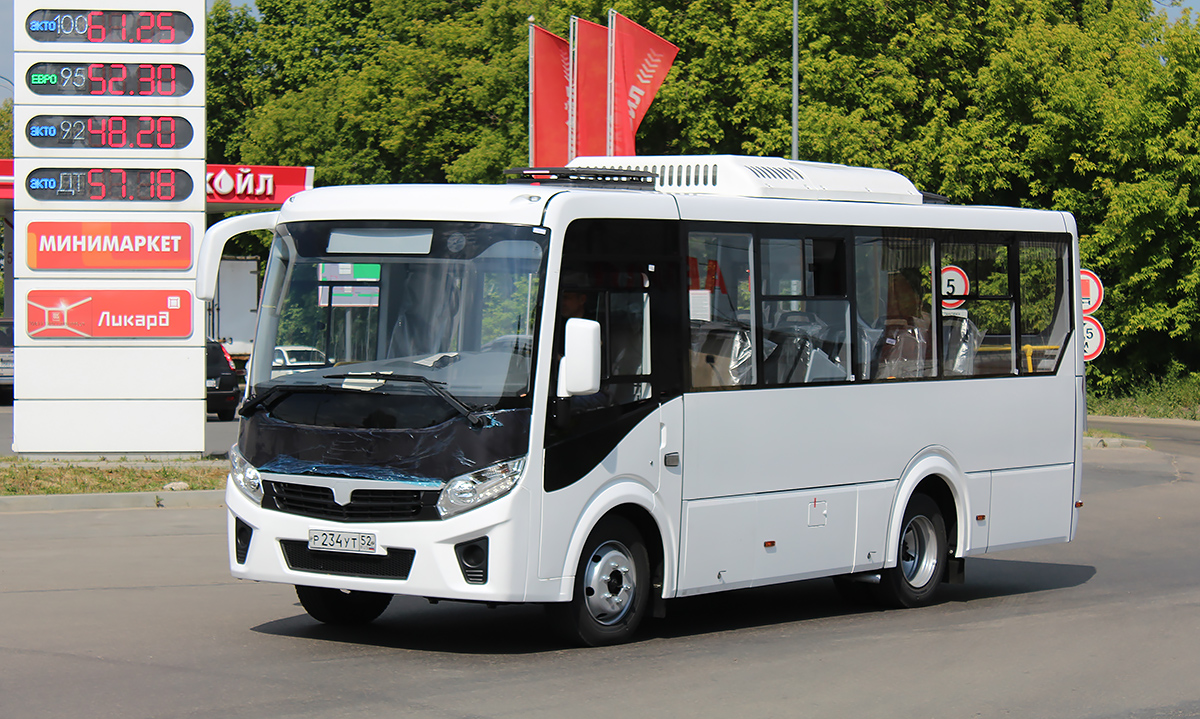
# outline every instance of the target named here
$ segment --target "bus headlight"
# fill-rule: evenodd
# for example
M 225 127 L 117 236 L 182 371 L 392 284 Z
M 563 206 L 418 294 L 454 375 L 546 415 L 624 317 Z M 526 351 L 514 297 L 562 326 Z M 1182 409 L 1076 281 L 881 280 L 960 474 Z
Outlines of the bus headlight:
M 241 455 L 236 444 L 230 448 L 229 455 L 231 466 L 229 477 L 233 482 L 247 497 L 260 504 L 263 498 L 261 480 L 258 470 Z
M 525 456 L 495 464 L 477 471 L 453 479 L 444 486 L 438 499 L 437 506 L 440 515 L 443 519 L 487 503 L 507 494 L 514 488 L 522 473 L 526 460 Z

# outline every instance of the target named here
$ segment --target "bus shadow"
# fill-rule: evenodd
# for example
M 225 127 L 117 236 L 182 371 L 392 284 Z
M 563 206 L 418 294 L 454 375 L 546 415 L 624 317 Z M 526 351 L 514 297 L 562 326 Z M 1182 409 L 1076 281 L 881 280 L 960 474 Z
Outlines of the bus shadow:
M 550 628 L 541 605 L 501 605 L 490 608 L 485 605 L 447 601 L 432 605 L 426 599 L 396 596 L 383 615 L 372 623 L 362 626 L 340 627 L 322 624 L 305 614 L 298 602 L 295 606 L 299 614 L 255 626 L 252 631 L 274 635 L 333 642 L 367 645 L 393 649 L 461 654 L 533 654 L 564 649 L 564 644 Z
M 717 632 L 858 615 L 882 614 L 896 610 L 881 607 L 868 599 L 856 601 L 844 598 L 829 579 L 816 579 L 786 584 L 678 599 L 669 604 L 667 621 L 655 623 L 654 635 L 666 638 L 687 637 Z M 1009 599 L 1026 595 L 1081 586 L 1095 576 L 1095 568 L 1090 566 L 978 558 L 967 559 L 966 583 L 961 585 L 943 585 L 934 608 L 953 606 L 956 611 L 976 609 L 986 611 L 991 599 Z
M 540 605 L 503 605 L 491 608 L 482 605 L 448 602 L 432 605 L 422 598 L 396 597 L 385 614 L 371 624 L 359 627 L 337 627 L 320 624 L 303 613 L 258 625 L 252 630 L 264 634 L 403 650 L 457 654 L 502 655 L 538 654 L 563 650 L 567 647 L 553 632 Z M 868 603 L 855 603 L 842 598 L 830 579 L 815 579 L 771 586 L 682 598 L 667 603 L 667 618 L 648 622 L 634 644 L 654 639 L 678 639 L 722 632 L 841 617 L 880 614 L 890 611 Z M 978 558 L 968 559 L 965 585 L 943 585 L 938 606 L 985 612 L 994 599 L 1005 599 L 1080 586 L 1096 575 L 1092 566 Z

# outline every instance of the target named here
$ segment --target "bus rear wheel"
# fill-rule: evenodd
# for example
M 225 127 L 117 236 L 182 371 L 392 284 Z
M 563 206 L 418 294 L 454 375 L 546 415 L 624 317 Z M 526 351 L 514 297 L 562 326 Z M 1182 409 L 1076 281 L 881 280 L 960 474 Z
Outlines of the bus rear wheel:
M 378 617 L 386 610 L 392 599 L 392 595 L 378 593 L 296 585 L 295 589 L 300 602 L 309 615 L 320 622 L 333 625 L 353 625 L 369 623 Z
M 946 570 L 948 546 L 944 519 L 936 502 L 925 494 L 916 494 L 910 499 L 902 521 L 896 566 L 881 572 L 881 580 L 877 587 L 880 600 L 885 604 L 898 607 L 914 607 L 928 605 L 933 601 Z
M 649 556 L 641 535 L 631 523 L 620 517 L 609 517 L 599 523 L 587 540 L 576 572 L 573 596 L 571 602 L 548 604 L 547 610 L 558 631 L 571 642 L 588 646 L 600 646 L 624 643 L 634 635 L 648 609 L 651 588 Z

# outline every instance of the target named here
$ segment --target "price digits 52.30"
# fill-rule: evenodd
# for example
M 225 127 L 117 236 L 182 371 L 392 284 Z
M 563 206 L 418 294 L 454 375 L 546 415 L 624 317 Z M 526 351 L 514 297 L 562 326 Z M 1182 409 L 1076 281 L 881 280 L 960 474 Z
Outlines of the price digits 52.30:
M 184 65 L 149 63 L 95 63 L 85 64 L 39 63 L 32 66 L 27 74 L 27 85 L 34 93 L 42 95 L 168 97 L 178 97 L 187 94 L 193 86 L 192 72 Z

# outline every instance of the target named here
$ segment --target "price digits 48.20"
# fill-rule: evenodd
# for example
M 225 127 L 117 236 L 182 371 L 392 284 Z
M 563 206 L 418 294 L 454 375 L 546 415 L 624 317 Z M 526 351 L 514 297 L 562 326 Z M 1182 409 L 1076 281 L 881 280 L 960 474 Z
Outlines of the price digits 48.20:
M 30 120 L 26 127 L 27 138 L 33 146 L 49 148 L 162 149 L 175 149 L 189 146 L 194 136 L 193 128 L 185 118 L 171 116 L 41 115 Z

